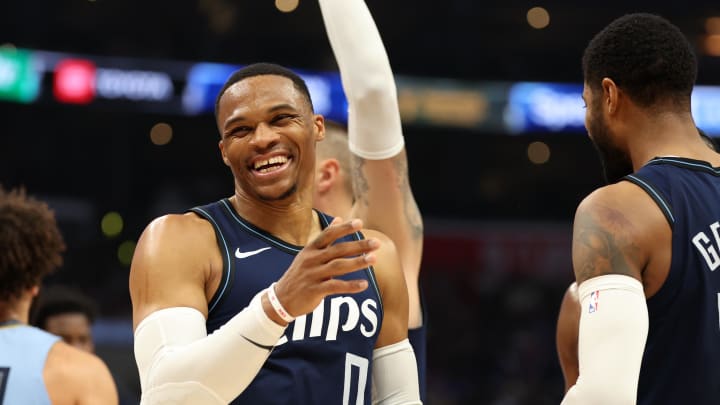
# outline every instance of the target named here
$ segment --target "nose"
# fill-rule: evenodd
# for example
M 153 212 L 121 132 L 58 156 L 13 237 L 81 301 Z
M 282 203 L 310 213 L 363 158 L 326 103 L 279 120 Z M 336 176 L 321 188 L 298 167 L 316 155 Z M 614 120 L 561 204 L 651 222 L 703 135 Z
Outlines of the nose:
M 270 148 L 275 145 L 278 141 L 279 136 L 273 129 L 272 127 L 265 123 L 259 123 L 253 132 L 250 142 L 250 144 L 260 149 L 265 149 Z

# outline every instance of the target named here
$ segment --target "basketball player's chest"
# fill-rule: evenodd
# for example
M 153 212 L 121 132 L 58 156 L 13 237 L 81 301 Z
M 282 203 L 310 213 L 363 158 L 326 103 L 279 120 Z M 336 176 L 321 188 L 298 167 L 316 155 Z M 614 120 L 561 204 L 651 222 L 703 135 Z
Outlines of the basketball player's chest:
M 292 347 L 301 347 L 306 344 L 322 343 L 337 347 L 341 351 L 348 351 L 348 346 L 368 346 L 373 347 L 382 323 L 382 303 L 372 275 L 372 270 L 368 268 L 339 277 L 346 279 L 363 279 L 368 281 L 369 288 L 357 294 L 326 296 L 312 312 L 298 316 L 288 327 L 278 343 L 278 349 L 283 346 Z M 259 244 L 253 241 L 249 243 L 239 243 L 232 251 L 231 264 L 226 288 L 221 286 L 221 296 L 218 301 L 218 306 L 210 313 L 209 324 L 214 317 L 218 321 L 229 319 L 244 308 L 256 294 L 281 278 L 295 259 L 295 253 L 282 250 L 268 244 Z

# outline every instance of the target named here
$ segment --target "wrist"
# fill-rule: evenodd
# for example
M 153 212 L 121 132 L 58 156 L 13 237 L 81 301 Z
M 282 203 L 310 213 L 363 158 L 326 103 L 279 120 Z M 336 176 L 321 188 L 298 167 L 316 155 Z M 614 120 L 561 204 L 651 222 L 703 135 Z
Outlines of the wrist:
M 263 308 L 270 319 L 282 326 L 287 326 L 290 322 L 294 321 L 295 317 L 289 314 L 280 302 L 275 292 L 275 282 L 266 289 L 265 293 L 261 297 Z

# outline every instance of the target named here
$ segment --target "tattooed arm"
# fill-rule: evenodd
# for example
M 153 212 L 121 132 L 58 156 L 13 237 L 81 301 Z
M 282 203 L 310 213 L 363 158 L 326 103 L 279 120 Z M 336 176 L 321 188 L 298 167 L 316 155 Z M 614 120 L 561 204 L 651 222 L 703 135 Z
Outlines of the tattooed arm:
M 563 405 L 582 404 L 636 404 L 637 386 L 648 327 L 647 307 L 642 283 L 644 271 L 652 254 L 653 215 L 648 215 L 652 210 L 651 202 L 639 188 L 629 183 L 622 182 L 596 190 L 579 205 L 575 218 L 573 233 L 572 256 L 580 303 L 580 317 L 578 345 L 579 378 L 566 394 Z
M 355 202 L 350 216 L 361 218 L 367 227 L 378 230 L 387 235 L 397 247 L 408 289 L 410 305 L 409 328 L 415 328 L 423 324 L 418 287 L 423 238 L 423 222 L 409 184 L 408 167 L 397 97 L 396 85 L 388 56 L 378 29 L 364 0 L 320 0 L 319 3 L 331 46 L 340 70 L 344 90 L 349 103 L 348 136 L 349 147 L 354 159 L 352 176 Z
M 573 230 L 572 254 L 573 266 L 578 285 L 593 277 L 609 274 L 618 274 L 625 275 L 641 280 L 641 273 L 647 260 L 639 246 L 639 242 L 643 229 L 637 224 L 632 221 L 633 207 L 627 207 L 622 197 L 629 191 L 638 188 L 630 184 L 621 183 L 599 189 L 584 200 L 577 209 Z
M 353 215 L 363 219 L 368 227 L 372 226 L 389 236 L 397 246 L 408 288 L 411 309 L 409 321 L 410 328 L 422 325 L 422 316 L 419 299 L 418 280 L 423 243 L 423 221 L 409 184 L 407 157 L 404 150 L 399 154 L 391 158 L 380 160 L 368 160 L 353 155 L 353 184 L 355 199 Z

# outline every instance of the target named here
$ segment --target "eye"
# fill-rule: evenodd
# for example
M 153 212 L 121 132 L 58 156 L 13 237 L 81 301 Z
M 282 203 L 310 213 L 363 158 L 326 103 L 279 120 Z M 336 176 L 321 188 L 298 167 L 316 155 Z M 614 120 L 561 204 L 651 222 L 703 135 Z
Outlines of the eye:
M 272 121 L 271 122 L 275 124 L 281 124 L 286 122 L 290 120 L 291 119 L 296 117 L 296 115 L 291 114 L 287 114 L 283 113 L 285 114 L 279 114 L 273 117 Z
M 252 131 L 252 128 L 247 126 L 238 126 L 230 129 L 226 132 L 226 136 L 233 136 L 242 137 L 246 135 L 251 131 Z

